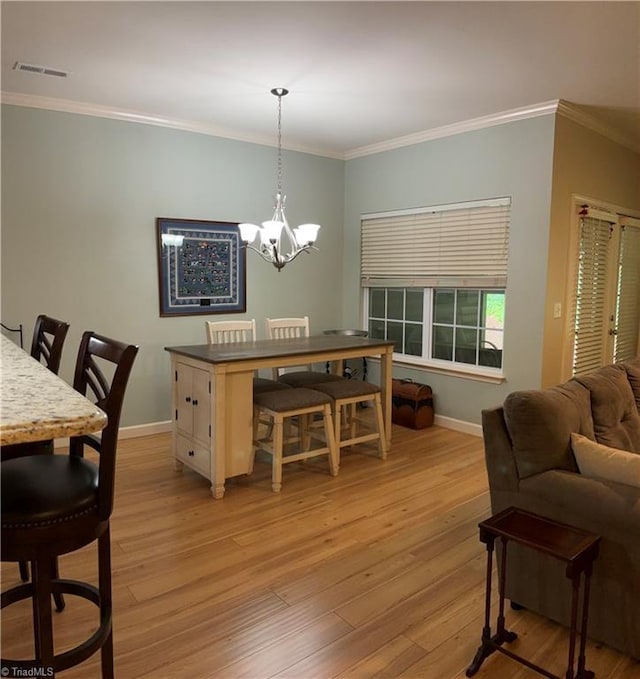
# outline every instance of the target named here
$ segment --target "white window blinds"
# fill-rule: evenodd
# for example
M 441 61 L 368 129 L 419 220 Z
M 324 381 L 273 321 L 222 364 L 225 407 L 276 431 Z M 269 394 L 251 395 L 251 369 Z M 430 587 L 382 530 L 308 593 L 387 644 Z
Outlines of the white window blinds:
M 616 220 L 615 214 L 610 220 L 606 215 L 591 216 L 594 212 L 590 210 L 590 215 L 581 217 L 578 253 L 576 293 L 574 299 L 574 314 L 575 322 L 574 329 L 573 374 L 576 375 L 595 370 L 606 363 L 606 335 L 608 323 L 608 264 L 612 230 L 612 225 Z
M 492 200 L 367 215 L 362 216 L 361 268 L 363 286 L 454 287 L 506 287 L 510 209 L 510 198 Z
M 614 361 L 623 361 L 631 359 L 638 355 L 639 350 L 640 312 L 640 220 L 622 216 L 621 221 L 621 232 L 618 287 L 616 303 L 617 320 L 614 355 Z

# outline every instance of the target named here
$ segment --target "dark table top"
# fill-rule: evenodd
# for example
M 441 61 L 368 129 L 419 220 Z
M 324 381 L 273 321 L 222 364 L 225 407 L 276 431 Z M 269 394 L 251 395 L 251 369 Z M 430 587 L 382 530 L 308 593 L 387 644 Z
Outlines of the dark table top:
M 352 336 L 330 335 L 321 335 L 302 338 L 269 340 L 220 344 L 206 344 L 164 347 L 166 351 L 214 364 L 276 358 L 287 356 L 307 356 L 327 352 L 356 350 L 356 355 L 365 355 L 380 353 L 382 349 L 387 350 L 393 347 L 393 341 Z
M 479 523 L 481 531 L 485 531 L 492 535 L 514 540 L 555 557 L 569 563 L 573 563 L 582 559 L 591 560 L 597 556 L 597 548 L 600 538 L 599 536 L 577 528 L 548 519 L 526 511 L 511 507 Z

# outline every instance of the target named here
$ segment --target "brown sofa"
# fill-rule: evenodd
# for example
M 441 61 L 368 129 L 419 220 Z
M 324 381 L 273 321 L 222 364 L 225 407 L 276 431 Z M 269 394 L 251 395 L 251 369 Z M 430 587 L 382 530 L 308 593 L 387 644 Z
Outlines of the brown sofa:
M 493 513 L 515 506 L 601 535 L 600 553 L 594 567 L 589 618 L 589 636 L 640 660 L 640 487 L 580 475 L 571 447 L 571 433 L 576 432 L 608 446 L 640 454 L 640 360 L 614 364 L 550 389 L 512 392 L 501 407 L 483 410 L 482 417 L 485 452 Z M 511 601 L 564 624 L 569 620 L 570 584 L 560 563 L 548 557 L 514 545 L 509 547 L 506 593 Z

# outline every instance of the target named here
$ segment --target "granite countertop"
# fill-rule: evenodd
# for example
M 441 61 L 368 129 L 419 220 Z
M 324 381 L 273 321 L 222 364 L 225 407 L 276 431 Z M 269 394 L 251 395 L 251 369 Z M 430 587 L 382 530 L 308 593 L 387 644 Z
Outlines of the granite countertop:
M 87 399 L 6 337 L 0 336 L 0 445 L 67 437 L 101 430 L 107 422 L 107 415 Z

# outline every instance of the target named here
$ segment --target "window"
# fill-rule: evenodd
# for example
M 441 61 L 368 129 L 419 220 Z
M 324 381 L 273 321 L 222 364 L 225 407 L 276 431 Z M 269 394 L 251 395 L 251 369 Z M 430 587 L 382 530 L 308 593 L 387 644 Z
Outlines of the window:
M 372 288 L 369 293 L 369 309 L 368 328 L 370 337 L 387 339 L 395 341 L 395 353 L 421 357 L 423 353 L 423 333 L 424 301 L 425 297 L 423 289 L 383 288 Z
M 503 349 L 505 290 L 438 288 L 370 288 L 368 294 L 368 328 L 370 337 L 390 339 L 395 343 L 394 353 L 408 362 L 436 365 L 441 362 L 501 370 Z M 425 324 L 425 319 L 430 319 L 430 324 Z M 424 331 L 430 325 L 431 331 Z
M 504 290 L 436 289 L 433 294 L 433 338 L 430 354 L 431 358 L 484 367 L 501 368 L 504 326 Z
M 362 281 L 366 321 L 370 336 L 394 341 L 396 359 L 405 362 L 468 372 L 499 374 L 503 370 L 504 324 L 510 199 L 493 200 L 363 216 L 362 221 Z

